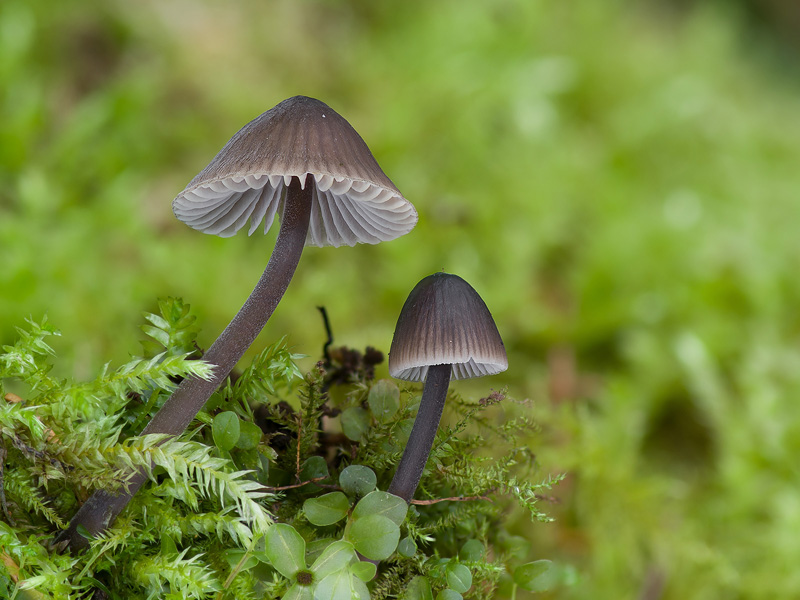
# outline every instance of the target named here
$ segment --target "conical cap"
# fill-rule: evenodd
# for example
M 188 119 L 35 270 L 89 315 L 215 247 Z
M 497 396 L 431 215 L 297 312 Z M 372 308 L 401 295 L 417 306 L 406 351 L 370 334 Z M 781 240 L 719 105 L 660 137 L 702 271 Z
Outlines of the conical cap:
M 455 275 L 444 273 L 436 273 L 421 280 L 410 293 L 401 311 L 396 327 L 389 356 L 389 373 L 396 378 L 413 381 L 425 381 L 429 366 L 448 364 L 452 365 L 451 379 L 463 379 L 495 374 L 506 370 L 508 366 L 504 345 L 489 310 L 477 292 L 463 279 Z
M 194 229 L 224 237 L 232 236 L 250 220 L 249 234 L 253 234 L 264 221 L 264 233 L 270 228 L 276 214 L 281 215 L 289 183 L 293 176 L 314 186 L 311 218 L 306 245 L 335 246 L 387 241 L 408 233 L 417 223 L 417 214 L 412 204 L 406 200 L 380 168 L 364 141 L 346 120 L 321 101 L 299 95 L 284 101 L 247 124 L 235 134 L 205 169 L 199 173 L 173 201 L 173 211 L 178 218 Z

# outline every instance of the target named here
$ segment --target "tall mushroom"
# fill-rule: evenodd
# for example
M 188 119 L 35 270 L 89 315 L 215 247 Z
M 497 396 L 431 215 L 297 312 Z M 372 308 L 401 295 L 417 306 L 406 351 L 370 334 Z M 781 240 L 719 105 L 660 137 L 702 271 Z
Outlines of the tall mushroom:
M 410 502 L 414 495 L 430 453 L 441 418 L 449 385 L 450 379 L 464 379 L 495 374 L 506 370 L 508 366 L 505 348 L 488 308 L 475 290 L 463 279 L 455 275 L 444 273 L 436 273 L 421 280 L 410 293 L 399 315 L 389 355 L 389 372 L 393 377 L 411 381 L 425 381 L 421 402 L 409 439 L 388 491 Z
M 292 277 L 304 246 L 336 246 L 387 241 L 408 233 L 418 221 L 416 211 L 379 167 L 365 142 L 345 119 L 319 100 L 298 96 L 285 100 L 244 126 L 172 202 L 175 216 L 196 230 L 225 237 L 232 236 L 250 220 L 249 235 L 255 232 L 263 221 L 265 234 L 277 214 L 281 216 L 281 224 L 275 247 L 265 270 L 245 304 L 204 355 L 204 360 L 216 366 L 210 381 L 191 377 L 184 380 L 144 429 L 143 434 L 162 433 L 177 435 L 183 431 L 259 334 L 282 297 Z M 139 472 L 130 483 L 127 493 L 95 492 L 74 516 L 65 535 L 74 549 L 89 543 L 76 530 L 81 525 L 93 535 L 107 528 L 147 478 Z

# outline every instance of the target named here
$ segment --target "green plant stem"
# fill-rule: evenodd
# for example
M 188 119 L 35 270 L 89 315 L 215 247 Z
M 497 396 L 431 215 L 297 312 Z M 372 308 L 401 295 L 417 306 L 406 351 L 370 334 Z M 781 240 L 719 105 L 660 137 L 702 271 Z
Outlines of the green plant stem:
M 452 368 L 450 364 L 429 367 L 419 409 L 407 444 L 397 470 L 387 491 L 410 503 L 417 488 L 429 456 L 441 418 L 448 389 Z
M 181 434 L 250 346 L 267 322 L 285 292 L 297 266 L 305 243 L 310 220 L 313 184 L 309 182 L 302 190 L 299 178 L 292 178 L 288 188 L 280 230 L 275 247 L 265 270 L 245 304 L 205 354 L 203 359 L 214 366 L 213 376 L 207 380 L 191 376 L 185 379 L 143 430 L 142 434 L 163 433 L 173 435 Z M 59 539 L 68 541 L 68 546 L 75 551 L 88 546 L 89 540 L 77 530 L 81 526 L 92 538 L 110 526 L 148 477 L 143 468 L 130 479 L 126 491 L 118 492 L 97 491 L 83 504 Z
M 246 562 L 252 554 L 257 539 L 254 535 L 247 549 L 226 579 L 223 585 L 223 589 L 219 591 L 216 597 L 216 600 L 222 600 L 223 596 L 226 592 L 233 581 L 237 576 Z

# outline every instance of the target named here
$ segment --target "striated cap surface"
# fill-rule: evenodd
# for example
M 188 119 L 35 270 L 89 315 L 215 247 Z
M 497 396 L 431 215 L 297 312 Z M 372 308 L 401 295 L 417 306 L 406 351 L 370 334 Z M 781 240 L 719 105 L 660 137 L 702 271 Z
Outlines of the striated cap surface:
M 297 177 L 307 185 L 313 185 L 312 213 L 306 245 L 335 246 L 387 241 L 408 233 L 417 223 L 416 209 L 402 195 L 380 168 L 364 141 L 346 120 L 321 101 L 297 95 L 282 102 L 250 122 L 234 135 L 206 168 L 201 171 L 173 201 L 173 210 L 177 218 L 193 228 L 206 233 L 229 237 L 250 222 L 248 234 L 252 235 L 264 221 L 264 233 L 268 231 L 276 214 L 280 215 L 291 177 Z
M 425 381 L 429 365 L 452 364 L 452 379 L 463 379 L 495 374 L 506 370 L 508 366 L 504 345 L 489 310 L 477 292 L 463 279 L 455 275 L 444 273 L 436 273 L 421 280 L 410 293 L 401 311 L 396 327 L 389 356 L 389 372 L 393 377 L 413 381 Z

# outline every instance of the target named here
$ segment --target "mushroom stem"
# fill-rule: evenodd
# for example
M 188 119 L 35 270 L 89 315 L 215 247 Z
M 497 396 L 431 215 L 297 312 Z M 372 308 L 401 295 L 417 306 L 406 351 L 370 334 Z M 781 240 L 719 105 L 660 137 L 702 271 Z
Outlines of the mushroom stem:
M 307 181 L 303 190 L 300 178 L 293 177 L 288 188 L 281 225 L 274 249 L 264 272 L 246 302 L 222 333 L 202 357 L 205 361 L 215 366 L 211 380 L 187 376 L 143 430 L 142 435 L 160 433 L 175 435 L 182 433 L 246 351 L 266 324 L 285 292 L 298 264 L 305 242 L 310 221 L 313 185 Z M 66 539 L 71 549 L 82 549 L 88 546 L 89 540 L 78 532 L 78 527 L 84 528 L 93 537 L 110 526 L 148 477 L 141 469 L 129 481 L 126 491 L 112 493 L 99 489 L 83 504 L 59 539 Z
M 429 366 L 417 416 L 401 460 L 388 490 L 391 494 L 401 497 L 408 503 L 412 500 L 429 457 L 442 415 L 451 375 L 452 366 L 449 364 Z

